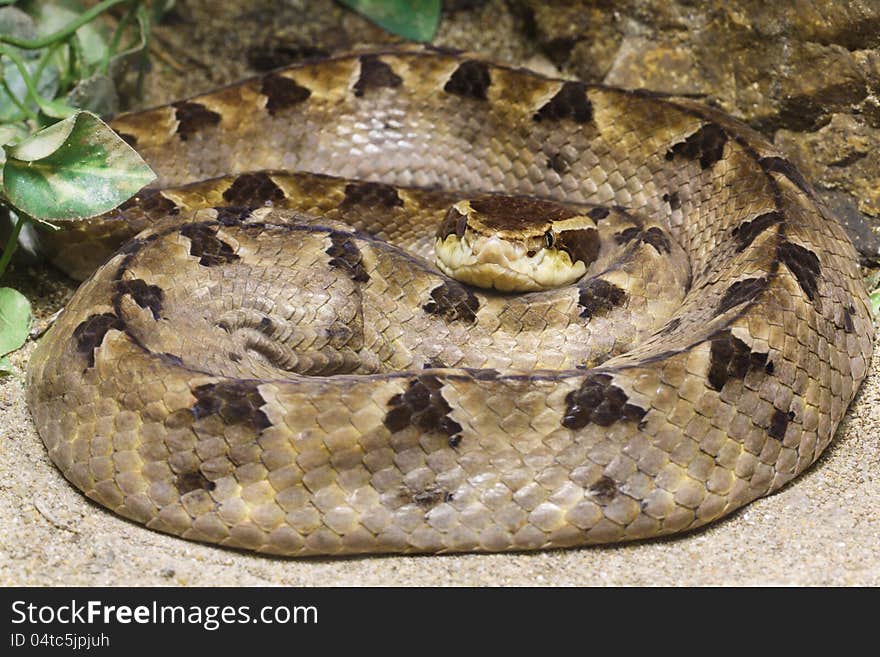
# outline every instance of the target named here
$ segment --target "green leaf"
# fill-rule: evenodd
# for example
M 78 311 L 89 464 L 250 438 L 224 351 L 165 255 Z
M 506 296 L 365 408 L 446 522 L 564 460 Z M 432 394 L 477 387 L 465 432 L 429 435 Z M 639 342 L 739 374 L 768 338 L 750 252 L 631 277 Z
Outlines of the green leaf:
M 77 2 L 41 2 L 26 2 L 26 9 L 33 17 L 35 21 L 38 35 L 43 36 L 49 35 L 61 29 L 78 18 L 84 11 L 83 3 Z M 85 24 L 76 30 L 76 36 L 81 44 L 86 63 L 92 65 L 101 61 L 106 50 L 107 44 L 102 32 L 104 28 L 96 20 Z M 66 58 L 64 51 L 59 51 L 59 57 Z
M 40 131 L 32 137 L 6 149 L 8 156 L 25 162 L 33 162 L 48 157 L 59 149 L 70 136 L 75 126 L 75 121 L 69 120 L 60 121 Z
M 21 38 L 21 39 L 32 40 L 37 37 L 37 32 L 36 27 L 31 17 L 26 13 L 15 7 L 7 7 L 0 8 L 0 34 Z M 30 58 L 38 58 L 39 54 L 35 52 L 29 53 L 23 49 L 20 53 L 23 57 Z
M 18 102 L 14 102 L 6 90 L 0 87 L 0 121 L 4 122 L 18 119 L 21 112 L 19 105 L 24 105 L 33 111 L 39 110 L 39 104 L 33 99 L 28 97 L 26 83 L 18 66 L 13 61 L 3 60 L 2 75 L 8 89 Z M 50 65 L 43 68 L 40 77 L 35 86 L 38 93 L 43 99 L 51 99 L 56 95 L 59 85 L 59 72 L 54 66 Z M 24 67 L 28 75 L 32 80 L 40 66 L 39 61 L 32 60 L 24 62 Z
M 0 356 L 4 356 L 20 348 L 28 337 L 32 319 L 31 306 L 26 297 L 16 290 L 4 287 L 0 289 Z
M 410 40 L 426 42 L 433 38 L 438 28 L 441 10 L 441 0 L 340 0 L 343 4 L 363 15 L 387 31 Z
M 880 314 L 880 289 L 878 289 L 871 293 L 869 298 L 872 311 L 875 315 Z
M 129 198 L 154 179 L 155 175 L 138 154 L 95 115 L 88 112 L 80 112 L 39 132 L 23 142 L 5 148 L 7 161 L 3 169 L 3 178 L 8 199 L 17 208 L 34 218 L 44 220 L 72 220 L 92 217 L 111 210 Z

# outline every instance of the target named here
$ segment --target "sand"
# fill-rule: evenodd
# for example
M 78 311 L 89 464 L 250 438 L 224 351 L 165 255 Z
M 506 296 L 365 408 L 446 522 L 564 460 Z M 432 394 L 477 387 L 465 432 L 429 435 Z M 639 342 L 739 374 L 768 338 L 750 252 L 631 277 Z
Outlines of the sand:
M 24 371 L 32 343 L 11 359 L 20 372 L 0 382 L 0 585 L 58 585 L 131 586 L 154 585 L 344 586 L 425 585 L 588 585 L 880 585 L 880 356 L 876 352 L 870 373 L 829 449 L 809 470 L 778 493 L 758 501 L 707 528 L 670 539 L 645 541 L 635 544 L 519 554 L 311 559 L 277 559 L 194 543 L 155 532 L 121 518 L 88 500 L 67 482 L 49 460 L 24 403 Z M 36 301 L 39 327 L 74 287 L 56 274 L 24 269 L 11 281 Z

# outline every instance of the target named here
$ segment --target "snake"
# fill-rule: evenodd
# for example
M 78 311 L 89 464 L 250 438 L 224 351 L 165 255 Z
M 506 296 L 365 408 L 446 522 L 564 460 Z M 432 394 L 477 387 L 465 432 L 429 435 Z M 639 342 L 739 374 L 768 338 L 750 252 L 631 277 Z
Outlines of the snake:
M 393 48 L 307 61 L 162 107 L 120 115 L 109 125 L 155 169 L 157 181 L 108 216 L 78 224 L 60 239 L 56 263 L 85 281 L 32 353 L 27 378 L 28 405 L 51 459 L 74 487 L 118 515 L 185 539 L 282 556 L 542 550 L 643 539 L 691 531 L 779 489 L 813 464 L 830 442 L 869 367 L 874 329 L 854 247 L 836 220 L 794 165 L 759 133 L 698 99 L 559 79 L 439 48 Z

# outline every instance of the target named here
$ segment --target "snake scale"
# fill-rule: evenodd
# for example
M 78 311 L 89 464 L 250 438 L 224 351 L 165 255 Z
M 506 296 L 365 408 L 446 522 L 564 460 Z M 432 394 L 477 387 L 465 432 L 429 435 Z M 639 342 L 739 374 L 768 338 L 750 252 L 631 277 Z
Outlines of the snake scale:
M 553 79 L 457 53 L 395 49 L 305 63 L 166 106 L 118 117 L 111 125 L 159 173 L 156 185 L 107 218 L 80 228 L 89 247 L 60 254 L 71 272 L 85 274 L 123 232 L 143 229 L 83 284 L 34 352 L 29 368 L 29 406 L 53 462 L 85 495 L 129 519 L 184 538 L 280 555 L 525 550 L 604 543 L 672 534 L 703 525 L 783 486 L 815 461 L 830 441 L 867 370 L 874 331 L 854 248 L 798 171 L 758 134 L 726 115 L 688 99 Z M 480 290 L 443 276 L 430 259 L 430 245 L 452 202 L 485 194 L 497 212 L 580 212 L 591 218 L 589 267 L 583 279 L 555 290 L 513 294 Z

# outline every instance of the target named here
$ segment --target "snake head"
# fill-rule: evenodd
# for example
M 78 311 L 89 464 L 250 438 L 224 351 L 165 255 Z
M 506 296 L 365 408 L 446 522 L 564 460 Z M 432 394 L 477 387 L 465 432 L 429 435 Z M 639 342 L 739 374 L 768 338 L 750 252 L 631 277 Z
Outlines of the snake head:
M 599 234 L 594 220 L 573 206 L 539 199 L 504 195 L 486 195 L 457 202 L 449 209 L 436 234 L 435 251 L 437 265 L 447 276 L 478 287 L 509 292 L 539 291 L 570 284 L 583 276 L 600 251 Z

